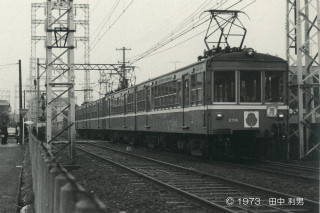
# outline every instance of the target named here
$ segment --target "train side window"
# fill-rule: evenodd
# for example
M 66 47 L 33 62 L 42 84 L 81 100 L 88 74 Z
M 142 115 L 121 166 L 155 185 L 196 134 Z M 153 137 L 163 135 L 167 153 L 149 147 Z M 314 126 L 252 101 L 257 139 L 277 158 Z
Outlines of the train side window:
M 283 79 L 284 73 L 282 72 L 278 72 L 266 71 L 265 74 L 265 100 L 267 103 L 278 102 L 283 102 L 284 100 L 284 90 Z
M 179 81 L 177 82 L 176 93 L 176 97 L 175 101 L 176 99 L 175 105 L 178 106 L 176 107 L 181 106 L 182 93 L 181 90 L 181 81 Z
M 203 93 L 203 82 L 202 84 L 203 76 L 202 78 L 203 74 L 202 73 L 198 73 L 191 76 L 191 98 L 190 102 L 192 106 L 201 105 L 202 105 Z
M 124 97 L 122 94 L 120 98 L 119 97 L 120 101 L 118 108 L 120 108 L 118 110 L 119 114 L 123 114 L 124 112 Z
M 244 71 L 240 72 L 240 102 L 261 102 L 261 72 L 253 71 Z
M 115 98 L 114 97 L 111 101 L 111 113 L 112 115 L 117 114 L 117 110 L 116 112 L 117 106 L 117 99 Z
M 146 111 L 150 111 L 150 109 L 151 103 L 150 105 L 151 100 L 150 95 L 151 91 L 149 86 L 147 87 L 146 88 Z
M 138 91 L 137 94 L 137 110 L 140 111 L 144 111 L 145 109 L 145 90 L 140 90 L 142 91 Z
M 127 97 L 127 102 L 126 100 L 127 106 L 126 111 L 129 113 L 134 111 L 134 107 L 133 109 L 134 103 L 134 95 L 133 93 L 129 93 Z
M 158 86 L 155 86 L 154 89 L 154 109 L 158 109 L 159 107 L 159 90 Z
M 235 71 L 215 71 L 214 74 L 214 102 L 234 102 L 236 101 L 235 80 Z

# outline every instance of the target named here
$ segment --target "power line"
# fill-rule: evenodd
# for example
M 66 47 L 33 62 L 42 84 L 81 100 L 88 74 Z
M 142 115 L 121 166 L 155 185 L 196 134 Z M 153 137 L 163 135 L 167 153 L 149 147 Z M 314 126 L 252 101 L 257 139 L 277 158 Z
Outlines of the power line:
M 188 29 L 183 32 L 175 37 L 171 37 L 169 40 L 165 41 L 161 44 L 158 43 L 148 50 L 138 55 L 133 57 L 131 60 L 132 60 L 131 64 L 135 63 L 140 60 L 146 57 L 150 57 L 166 51 L 184 43 L 201 34 L 207 30 L 202 31 L 191 37 L 173 46 L 162 51 L 158 52 L 154 54 L 150 54 L 152 53 L 163 47 L 168 44 L 180 37 L 184 35 L 193 30 L 193 28 L 189 29 Z M 227 9 L 229 9 L 237 5 L 243 1 L 244 0 L 239 0 L 239 1 L 228 7 Z M 254 1 L 241 8 L 241 10 L 242 10 L 253 4 L 256 0 L 252 0 Z M 224 4 L 228 2 L 230 0 L 226 0 L 220 7 Z M 207 21 L 200 23 L 202 24 L 209 20 L 205 20 Z M 199 24 L 197 27 L 200 26 Z M 212 27 L 215 26 L 214 24 Z M 222 2 L 221 0 L 220 4 Z
M 92 44 L 92 47 L 89 48 L 89 52 L 91 52 L 92 48 L 93 50 L 94 48 L 106 34 L 116 23 L 120 18 L 127 10 L 132 4 L 135 1 L 133 0 L 130 3 L 122 12 L 116 19 L 108 28 L 96 42 L 93 46 Z M 84 59 L 82 58 L 80 61 L 81 61 Z
M 132 4 L 134 1 L 135 0 L 132 0 L 130 3 L 122 12 L 117 18 L 109 27 L 98 40 L 99 42 L 101 40 L 112 27 L 119 19 L 127 10 Z
M 209 17 L 205 22 L 200 22 L 204 19 L 210 15 L 206 15 L 206 16 L 201 18 L 197 21 L 194 24 L 194 17 L 199 14 L 211 3 L 213 2 L 209 1 L 209 4 L 205 2 L 198 7 L 189 17 L 184 20 L 169 33 L 163 38 L 153 46 L 146 51 L 133 57 L 131 65 L 132 64 L 141 59 L 164 46 L 196 28 L 197 28 L 204 23 L 209 20 L 211 19 Z M 219 2 L 215 4 L 220 5 L 216 7 L 216 9 L 222 6 L 228 2 L 230 0 L 222 0 Z
M 152 48 L 151 48 L 145 52 L 137 56 L 136 56 L 135 60 L 133 57 L 131 64 L 132 64 L 143 58 L 159 49 L 177 39 L 193 30 L 197 28 L 203 24 L 210 20 L 211 19 L 206 19 L 206 20 L 196 26 L 191 28 L 192 29 L 188 29 L 180 34 L 176 36 L 175 37 L 168 40 L 163 43 Z
M 99 28 L 100 28 L 99 32 L 96 35 L 92 42 L 93 45 L 95 41 L 96 43 L 96 40 L 101 32 L 104 28 L 110 19 L 112 15 L 115 11 L 120 2 L 120 0 L 118 0 L 112 7 L 110 11 L 106 15 L 103 19 L 103 20 L 100 25 L 102 25 L 102 27 L 97 27 L 95 31 L 92 33 L 94 34 L 96 33 Z

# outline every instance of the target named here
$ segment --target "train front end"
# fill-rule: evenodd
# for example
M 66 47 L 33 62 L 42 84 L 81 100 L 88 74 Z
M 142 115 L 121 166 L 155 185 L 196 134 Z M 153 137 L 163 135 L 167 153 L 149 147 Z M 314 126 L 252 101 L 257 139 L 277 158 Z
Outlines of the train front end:
M 286 62 L 281 58 L 265 54 L 256 53 L 251 49 L 249 52 L 246 48 L 243 52 L 226 53 L 215 56 L 208 60 L 207 65 L 207 78 L 213 79 L 207 83 L 207 99 L 210 102 L 207 104 L 208 134 L 212 136 L 213 146 L 213 150 L 220 153 L 228 152 L 229 154 L 249 156 L 260 156 L 270 158 L 274 158 L 281 155 L 284 151 L 286 142 L 286 137 L 288 114 L 287 86 L 288 66 Z

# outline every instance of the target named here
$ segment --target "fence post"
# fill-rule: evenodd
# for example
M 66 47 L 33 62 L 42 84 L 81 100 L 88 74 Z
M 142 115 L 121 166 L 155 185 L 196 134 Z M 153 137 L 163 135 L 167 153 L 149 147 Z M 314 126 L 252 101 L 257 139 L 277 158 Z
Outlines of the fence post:
M 84 197 L 84 198 L 77 202 L 76 205 L 75 213 L 102 213 L 101 209 L 105 209 L 105 205 L 100 201 L 94 198 L 96 202 L 96 203 L 89 198 L 88 197 Z
M 55 177 L 54 190 L 54 213 L 63 213 L 65 212 L 60 212 L 60 203 L 61 199 L 60 192 L 61 187 L 67 183 L 67 179 L 66 178 L 63 174 L 59 174 L 59 175 Z
M 54 195 L 55 187 L 55 179 L 60 173 L 55 162 L 54 164 L 53 162 L 52 167 L 49 172 L 49 191 L 48 195 L 49 203 L 49 208 L 48 208 L 50 213 L 53 213 L 54 211 L 54 205 L 55 199 Z
M 61 197 L 60 206 L 60 211 L 63 212 L 74 213 L 75 209 L 75 206 L 78 200 L 80 195 L 84 193 L 84 189 L 80 186 L 75 183 L 68 182 L 68 183 L 61 188 L 60 197 Z

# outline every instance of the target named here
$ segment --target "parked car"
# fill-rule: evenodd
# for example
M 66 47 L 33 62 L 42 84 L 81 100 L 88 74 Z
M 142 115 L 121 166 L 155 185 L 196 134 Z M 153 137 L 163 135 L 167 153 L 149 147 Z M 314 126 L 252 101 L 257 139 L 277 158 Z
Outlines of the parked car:
M 10 127 L 8 129 L 8 137 L 15 137 L 15 131 L 16 133 L 15 128 L 11 127 Z

